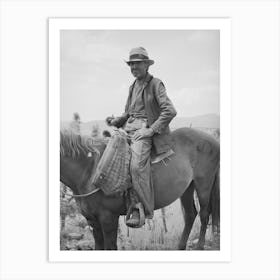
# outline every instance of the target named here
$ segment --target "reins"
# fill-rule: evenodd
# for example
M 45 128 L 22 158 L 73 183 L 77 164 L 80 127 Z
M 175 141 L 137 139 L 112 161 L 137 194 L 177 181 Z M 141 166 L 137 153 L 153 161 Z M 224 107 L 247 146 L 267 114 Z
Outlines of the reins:
M 63 194 L 68 196 L 72 198 L 73 197 L 75 198 L 76 197 L 78 198 L 85 197 L 89 196 L 99 191 L 100 189 L 101 188 L 97 188 L 90 192 L 85 194 L 69 194 L 62 190 L 61 191 Z

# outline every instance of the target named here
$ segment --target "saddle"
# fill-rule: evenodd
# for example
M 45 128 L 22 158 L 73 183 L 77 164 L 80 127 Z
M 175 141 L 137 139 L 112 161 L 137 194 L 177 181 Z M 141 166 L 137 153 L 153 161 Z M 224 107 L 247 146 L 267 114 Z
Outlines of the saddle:
M 117 129 L 110 139 L 98 164 L 91 180 L 91 184 L 103 191 L 105 195 L 112 195 L 118 193 L 122 193 L 129 189 L 132 185 L 130 172 L 129 167 L 130 167 L 131 151 L 130 147 L 128 143 L 127 135 L 125 131 L 120 129 Z M 151 164 L 157 163 L 161 161 L 166 165 L 164 159 L 168 158 L 175 152 L 171 149 L 165 153 L 155 156 L 151 156 Z

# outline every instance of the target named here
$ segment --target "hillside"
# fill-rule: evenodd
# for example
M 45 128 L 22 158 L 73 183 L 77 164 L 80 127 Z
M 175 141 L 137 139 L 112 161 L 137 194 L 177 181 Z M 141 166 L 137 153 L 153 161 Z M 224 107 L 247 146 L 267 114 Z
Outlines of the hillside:
M 193 126 L 191 127 L 196 127 L 215 128 L 220 128 L 220 116 L 219 116 L 215 114 L 208 114 L 206 115 L 202 115 L 191 117 L 175 117 L 175 118 L 171 123 L 170 127 L 173 129 L 174 129 L 187 126 L 188 127 Z

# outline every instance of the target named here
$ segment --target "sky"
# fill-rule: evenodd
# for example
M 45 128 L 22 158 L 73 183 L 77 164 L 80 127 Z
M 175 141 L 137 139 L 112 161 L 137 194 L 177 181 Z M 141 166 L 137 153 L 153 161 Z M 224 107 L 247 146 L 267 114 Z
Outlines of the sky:
M 220 63 L 220 39 L 218 30 L 62 30 L 60 34 L 60 75 L 60 104 L 61 109 L 60 116 L 62 121 L 71 120 L 74 112 L 78 112 L 82 121 L 102 120 L 111 115 L 117 116 L 123 114 L 129 86 L 135 81 L 125 60 L 128 60 L 129 52 L 132 48 L 141 46 L 147 50 L 150 58 L 156 62 L 150 67 L 149 71 L 153 76 L 162 80 L 166 88 L 167 94 L 173 103 L 178 113 L 177 117 L 188 117 L 212 113 L 219 114 L 220 108 L 220 91 L 219 87 L 220 79 L 219 67 Z

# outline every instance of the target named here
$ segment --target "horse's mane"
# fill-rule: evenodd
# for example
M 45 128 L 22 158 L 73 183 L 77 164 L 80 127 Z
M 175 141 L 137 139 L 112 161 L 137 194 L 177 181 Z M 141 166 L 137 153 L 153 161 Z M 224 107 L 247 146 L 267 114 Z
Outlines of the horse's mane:
M 100 138 L 91 137 L 78 134 L 74 133 L 72 130 L 66 129 L 62 129 L 64 130 L 60 130 L 60 156 L 66 156 L 74 158 L 77 158 L 82 155 L 88 155 L 89 153 L 93 153 L 100 157 L 100 156 L 104 150 L 106 144 L 104 140 Z

